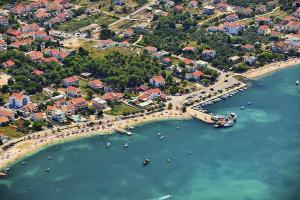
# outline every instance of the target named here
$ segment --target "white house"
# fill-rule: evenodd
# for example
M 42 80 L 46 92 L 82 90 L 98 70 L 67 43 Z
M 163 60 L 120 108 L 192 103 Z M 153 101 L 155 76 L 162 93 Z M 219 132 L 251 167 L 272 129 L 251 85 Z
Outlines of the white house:
M 100 110 L 105 109 L 107 108 L 107 101 L 103 100 L 100 98 L 96 98 L 92 99 L 92 106 L 96 109 L 102 109 Z
M 54 109 L 51 114 L 52 121 L 53 120 L 61 123 L 64 122 L 65 118 L 65 114 L 62 110 L 58 109 Z
M 29 96 L 25 95 L 22 93 L 13 93 L 9 98 L 9 106 L 15 108 L 22 108 L 22 107 L 30 102 L 30 100 Z

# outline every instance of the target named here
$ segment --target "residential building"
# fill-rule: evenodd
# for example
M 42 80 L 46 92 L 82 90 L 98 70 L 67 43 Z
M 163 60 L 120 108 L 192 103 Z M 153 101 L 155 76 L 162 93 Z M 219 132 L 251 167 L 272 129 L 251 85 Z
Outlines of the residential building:
M 4 108 L 0 108 L 0 116 L 4 116 L 8 118 L 8 119 L 12 121 L 15 120 L 15 113 L 11 110 Z
M 7 124 L 10 120 L 5 116 L 0 116 L 0 126 Z
M 93 89 L 102 89 L 104 86 L 103 82 L 101 81 L 102 80 L 96 79 L 88 82 L 88 86 Z
M 106 93 L 102 96 L 102 99 L 108 102 L 111 101 L 117 101 L 122 99 L 124 95 L 123 94 L 123 93 L 108 92 Z
M 64 87 L 73 86 L 78 86 L 79 84 L 79 80 L 77 76 L 72 76 L 70 77 L 66 77 L 68 78 L 63 79 L 63 85 Z
M 65 119 L 65 114 L 62 110 L 58 109 L 54 109 L 51 113 L 51 116 L 52 120 L 56 121 L 60 123 L 64 122 L 66 118 Z
M 251 66 L 255 64 L 257 59 L 255 56 L 250 56 L 245 59 L 245 63 Z
M 157 48 L 156 47 L 148 46 L 144 48 L 146 49 L 145 50 L 150 54 L 152 54 L 156 52 L 157 50 Z
M 109 39 L 107 40 L 99 40 L 97 43 L 97 48 L 103 49 L 111 47 L 116 46 L 116 44 L 113 40 Z
M 256 23 L 261 25 L 265 24 L 266 25 L 270 25 L 272 21 L 272 19 L 267 17 L 257 17 L 255 20 Z
M 8 69 L 14 67 L 15 65 L 15 63 L 11 60 L 9 60 L 1 64 L 2 66 L 3 67 Z
M 296 32 L 300 30 L 300 22 L 298 21 L 290 21 L 289 23 L 285 25 L 285 31 L 288 32 Z
M 240 23 L 234 22 L 225 22 L 224 25 L 224 29 L 226 33 L 227 31 L 227 33 L 232 35 L 236 35 L 242 30 L 244 30 L 245 26 L 245 25 Z
M 67 96 L 72 97 L 80 97 L 81 95 L 81 91 L 80 89 L 73 86 L 69 86 L 66 88 L 66 92 Z
M 26 52 L 26 57 L 27 57 L 31 60 L 36 62 L 37 61 L 41 61 L 43 58 L 43 53 L 40 51 L 32 51 L 27 53 Z
M 34 113 L 38 111 L 38 104 L 36 103 L 29 103 L 23 107 L 23 110 L 28 113 Z
M 269 33 L 270 31 L 269 27 L 266 25 L 262 25 L 262 27 L 261 25 L 257 31 L 257 34 L 261 35 L 265 35 Z
M 232 14 L 231 14 L 225 17 L 224 20 L 224 21 L 229 22 L 233 22 L 237 20 L 238 20 L 238 15 L 234 13 Z
M 254 51 L 255 48 L 254 45 L 248 44 L 249 43 L 242 45 L 242 47 L 241 48 L 246 50 L 247 51 Z
M 68 105 L 73 105 L 75 107 L 75 111 L 77 111 L 87 108 L 87 104 L 86 100 L 82 97 L 77 97 L 79 98 L 74 98 L 68 101 Z
M 62 105 L 58 107 L 64 112 L 66 116 L 71 116 L 75 114 L 76 110 L 74 105 L 70 104 L 68 105 Z
M 7 44 L 4 40 L 0 40 L 0 50 L 7 50 Z
M 13 93 L 9 98 L 9 106 L 13 108 L 21 108 L 26 105 L 30 102 L 30 100 L 29 96 L 25 95 L 25 94 L 21 92 L 19 93 Z
M 33 113 L 32 116 L 32 120 L 35 121 L 44 121 L 46 118 L 46 114 L 43 112 L 36 112 L 38 113 Z
M 161 87 L 165 85 L 165 80 L 161 75 L 157 75 L 153 77 L 149 80 L 149 82 L 150 84 L 155 87 Z
M 195 81 L 201 80 L 199 79 L 204 75 L 201 71 L 197 70 L 196 71 L 192 73 L 192 76 Z
M 96 109 L 100 109 L 102 110 L 107 108 L 107 101 L 104 100 L 100 98 L 96 98 L 92 99 L 92 107 Z
M 22 33 L 25 33 L 38 31 L 42 28 L 41 27 L 35 23 L 34 24 L 30 24 L 22 26 L 21 25 L 21 29 Z
M 287 34 L 287 39 L 285 40 L 285 44 L 287 44 L 293 46 L 300 47 L 300 34 L 289 34 L 288 36 Z
M 216 52 L 217 51 L 213 50 L 206 49 L 202 51 L 202 54 L 203 58 L 208 59 L 214 58 L 216 56 Z
M 214 14 L 215 10 L 215 7 L 213 6 L 204 6 L 203 11 L 204 14 L 210 15 Z
M 278 41 L 280 42 L 276 42 L 271 48 L 272 52 L 277 53 L 282 53 L 286 51 L 285 47 L 285 43 L 282 41 Z
M 5 27 L 9 25 L 8 18 L 5 16 L 0 16 L 0 26 L 1 26 Z
M 140 95 L 139 95 L 138 99 L 139 101 L 143 101 L 154 100 L 162 95 L 162 93 L 160 89 L 156 88 L 152 89 L 150 89 L 145 91 L 145 92 Z

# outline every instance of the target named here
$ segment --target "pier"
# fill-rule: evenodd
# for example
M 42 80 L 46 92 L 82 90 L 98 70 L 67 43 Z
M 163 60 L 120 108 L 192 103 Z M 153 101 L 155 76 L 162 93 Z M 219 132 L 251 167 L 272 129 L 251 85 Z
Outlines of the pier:
M 119 128 L 115 128 L 114 130 L 119 133 L 122 134 L 127 134 L 125 135 L 131 136 L 133 133 L 129 131 L 127 131 L 123 129 Z
M 194 109 L 189 108 L 188 111 L 192 116 L 194 118 L 209 124 L 211 124 L 216 123 L 212 120 L 212 116 L 209 114 L 194 110 Z

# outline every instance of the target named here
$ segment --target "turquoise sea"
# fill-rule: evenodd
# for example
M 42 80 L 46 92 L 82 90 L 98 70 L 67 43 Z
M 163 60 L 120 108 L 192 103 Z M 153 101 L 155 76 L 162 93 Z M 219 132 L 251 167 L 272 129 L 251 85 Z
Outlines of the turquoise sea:
M 98 136 L 53 146 L 24 159 L 28 164 L 22 166 L 21 161 L 12 166 L 8 178 L 0 180 L 0 200 L 7 200 L 142 200 L 157 199 L 170 193 L 174 196 L 170 199 L 183 200 L 295 200 L 300 199 L 300 86 L 295 86 L 295 80 L 300 79 L 300 67 L 293 67 L 250 82 L 252 86 L 246 91 L 240 93 L 229 99 L 207 108 L 211 111 L 217 113 L 235 112 L 239 114 L 237 123 L 234 127 L 225 129 L 216 129 L 199 121 L 193 120 L 175 120 L 154 122 L 137 127 L 132 131 L 136 134 L 131 137 L 117 135 L 105 136 Z M 144 158 L 152 160 L 148 166 L 142 167 Z M 159 131 L 166 137 L 159 141 Z M 111 142 L 111 148 L 106 149 L 106 142 Z M 126 150 L 123 146 L 126 141 L 130 145 Z M 50 172 L 45 172 L 45 168 L 51 168 Z M 248 101 L 253 101 L 252 105 L 247 105 Z M 48 160 L 48 156 L 52 156 L 53 160 Z M 244 111 L 239 108 L 245 106 Z M 188 154 L 189 149 L 193 154 Z M 180 125 L 180 129 L 175 128 Z

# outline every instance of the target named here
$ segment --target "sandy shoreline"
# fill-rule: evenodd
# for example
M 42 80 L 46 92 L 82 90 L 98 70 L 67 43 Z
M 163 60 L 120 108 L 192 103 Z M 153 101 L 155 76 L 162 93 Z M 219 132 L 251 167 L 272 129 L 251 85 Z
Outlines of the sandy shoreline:
M 265 75 L 269 73 L 275 72 L 278 70 L 285 69 L 283 68 L 291 67 L 295 65 L 300 64 L 300 58 L 294 58 L 286 61 L 282 61 L 269 64 L 266 65 L 262 67 L 255 69 L 250 70 L 242 74 L 240 74 L 246 78 L 251 79 L 252 79 Z
M 121 128 L 123 129 L 127 127 L 141 125 L 145 123 L 156 121 L 174 119 L 188 119 L 192 118 L 192 113 L 183 113 L 178 110 L 168 110 L 160 112 L 154 113 L 150 115 L 123 120 L 119 120 L 107 122 L 102 121 L 102 124 L 96 123 L 92 126 L 84 124 L 80 124 L 79 127 L 66 128 L 65 130 L 52 132 L 52 130 L 47 130 L 31 134 L 32 135 L 37 136 L 33 139 L 27 140 L 22 141 L 15 145 L 11 148 L 5 151 L 0 150 L 0 169 L 4 169 L 9 166 L 21 159 L 31 155 L 47 147 L 53 145 L 83 138 L 98 135 L 105 135 L 114 133 L 114 128 Z M 259 68 L 248 71 L 241 75 L 249 79 L 253 79 L 258 77 L 287 67 L 297 65 L 295 64 L 300 64 L 300 58 L 296 58 L 283 61 L 269 64 Z
M 64 130 L 60 132 L 50 133 L 50 130 L 35 133 L 34 132 L 35 136 L 40 135 L 44 135 L 39 138 L 21 141 L 8 150 L 2 152 L 0 156 L 0 169 L 3 170 L 8 167 L 12 165 L 18 161 L 23 159 L 41 150 L 50 146 L 66 142 L 80 139 L 93 136 L 100 135 L 104 135 L 113 134 L 115 128 L 121 128 L 123 129 L 132 126 L 136 126 L 155 121 L 159 121 L 175 119 L 191 119 L 192 117 L 187 113 L 183 113 L 180 111 L 169 110 L 171 111 L 166 111 L 154 113 L 148 116 L 141 117 L 137 117 L 125 120 L 108 123 L 99 125 L 99 124 L 92 126 L 87 127 L 81 126 L 80 129 L 76 128 L 72 128 Z M 113 125 L 109 126 L 111 123 L 115 123 Z M 125 135 L 122 137 L 130 137 Z M 45 136 L 46 132 L 48 136 Z

